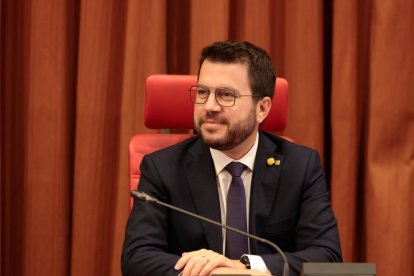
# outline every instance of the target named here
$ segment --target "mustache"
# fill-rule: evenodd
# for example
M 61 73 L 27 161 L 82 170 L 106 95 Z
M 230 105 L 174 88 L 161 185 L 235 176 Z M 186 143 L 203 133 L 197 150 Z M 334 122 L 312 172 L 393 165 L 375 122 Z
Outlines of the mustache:
M 199 118 L 199 121 L 200 125 L 208 121 L 214 121 L 215 123 L 226 124 L 228 123 L 228 120 L 226 118 L 222 118 L 218 115 L 214 113 L 206 113 L 206 115 Z

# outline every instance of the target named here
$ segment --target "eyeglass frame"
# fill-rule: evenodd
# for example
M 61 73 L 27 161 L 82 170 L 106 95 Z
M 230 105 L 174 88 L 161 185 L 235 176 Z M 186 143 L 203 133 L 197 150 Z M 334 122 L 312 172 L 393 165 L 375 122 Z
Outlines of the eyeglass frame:
M 249 96 L 252 97 L 258 97 L 260 98 L 264 96 L 256 95 L 247 95 L 243 94 L 237 95 L 238 91 L 234 89 L 225 87 L 216 87 L 214 88 L 202 85 L 193 85 L 188 89 L 190 96 L 190 100 L 195 104 L 205 104 L 208 100 L 211 93 L 214 93 L 214 96 L 217 103 L 219 105 L 222 107 L 231 107 L 235 106 L 236 100 L 236 99 Z M 233 97 L 233 104 L 231 105 L 222 105 L 219 101 L 217 97 L 216 90 L 219 89 L 223 89 L 228 92 L 231 92 Z M 205 88 L 208 93 L 207 97 L 206 97 L 204 102 L 196 102 L 196 99 L 193 100 L 192 94 L 193 88 Z

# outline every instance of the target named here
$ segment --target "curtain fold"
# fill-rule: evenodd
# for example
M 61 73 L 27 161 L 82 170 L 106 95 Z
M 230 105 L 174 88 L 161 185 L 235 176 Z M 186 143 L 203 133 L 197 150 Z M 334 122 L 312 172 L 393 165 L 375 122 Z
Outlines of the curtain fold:
M 410 104 L 414 98 L 414 84 L 412 79 L 414 54 L 409 49 L 414 38 L 413 17 L 414 8 L 412 4 L 389 1 L 378 2 L 344 1 L 335 4 L 334 17 L 332 111 L 333 140 L 332 161 L 333 203 L 339 222 L 343 249 L 346 260 L 357 261 L 361 260 L 377 263 L 378 275 L 411 275 L 414 270 L 413 261 L 414 255 L 410 245 L 414 243 L 413 225 L 414 217 L 410 197 L 413 193 L 414 175 L 413 165 L 414 141 L 414 131 L 413 127 L 414 111 Z
M 409 246 L 414 244 L 414 232 L 412 228 L 414 219 L 412 195 L 414 191 L 414 110 L 412 104 L 414 97 L 413 71 L 414 67 L 414 54 L 410 47 L 414 37 L 414 7 L 413 3 L 403 2 L 396 6 L 392 1 L 385 1 L 382 6 L 377 2 L 373 3 L 372 14 L 370 44 L 370 90 L 369 97 L 367 145 L 367 165 L 368 169 L 364 179 L 365 189 L 364 203 L 366 220 L 366 258 L 378 262 L 380 271 L 385 271 L 393 275 L 393 271 L 388 264 L 399 264 L 400 268 L 396 268 L 399 275 L 409 275 L 414 273 L 414 250 Z M 382 248 L 388 249 L 393 254 L 383 254 Z M 381 225 L 381 231 L 377 230 Z
M 128 143 L 133 134 L 156 131 L 145 128 L 143 121 L 145 78 L 154 73 L 196 74 L 200 49 L 214 41 L 228 39 L 248 40 L 267 50 L 275 62 L 278 74 L 289 81 L 289 103 L 288 126 L 284 134 L 301 144 L 317 149 L 323 158 L 335 213 L 338 220 L 345 262 L 376 262 L 378 275 L 412 275 L 414 271 L 412 246 L 414 242 L 413 188 L 414 180 L 414 97 L 414 55 L 410 47 L 414 42 L 414 5 L 404 0 L 367 1 L 279 0 L 214 0 L 158 0 L 152 1 L 118 0 L 0 0 L 1 31 L 0 76 L 1 186 L 0 193 L 1 253 L 0 275 L 120 275 L 120 257 L 125 225 L 129 210 Z
M 116 213 L 117 185 L 111 184 L 117 182 L 119 157 L 116 153 L 120 151 L 120 137 L 121 105 L 123 93 L 123 71 L 125 56 L 125 47 L 126 3 L 122 1 L 82 1 L 80 7 L 79 49 L 76 102 L 75 158 L 74 162 L 72 234 L 71 247 L 71 275 L 106 275 L 111 269 L 110 265 L 114 250 L 113 245 Z
M 44 6 L 35 1 L 2 1 L 1 14 L 1 174 L 1 206 L 1 248 L 2 254 L 1 275 L 28 275 L 34 272 L 44 271 L 54 275 L 64 275 L 69 273 L 71 210 L 71 181 L 73 177 L 73 159 L 74 151 L 73 128 L 75 119 L 74 114 L 74 75 L 76 64 L 77 23 L 75 15 L 77 8 L 75 2 L 64 2 L 44 1 Z
M 332 101 L 331 108 L 332 136 L 331 171 L 333 188 L 332 193 L 333 205 L 336 215 L 340 218 L 339 223 L 343 252 L 345 259 L 355 261 L 365 256 L 364 249 L 360 245 L 364 244 L 363 236 L 365 217 L 363 204 L 364 192 L 364 179 L 367 168 L 366 156 L 367 136 L 367 111 L 369 107 L 370 75 L 369 71 L 370 65 L 370 22 L 372 7 L 369 1 L 344 1 L 334 5 L 332 49 L 332 84 L 331 93 Z

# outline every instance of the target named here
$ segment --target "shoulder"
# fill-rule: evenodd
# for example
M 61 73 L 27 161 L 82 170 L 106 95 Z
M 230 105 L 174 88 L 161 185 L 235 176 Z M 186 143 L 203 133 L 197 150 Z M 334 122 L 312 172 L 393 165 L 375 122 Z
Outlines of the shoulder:
M 276 151 L 282 153 L 288 153 L 292 154 L 296 153 L 305 154 L 310 154 L 315 153 L 317 154 L 316 150 L 313 149 L 309 147 L 299 144 L 296 143 L 279 136 L 266 132 L 260 132 L 261 136 L 261 140 L 264 144 L 271 143 L 275 145 L 276 147 Z
M 148 154 L 144 158 L 156 159 L 155 160 L 159 161 L 163 160 L 172 162 L 174 160 L 180 159 L 184 156 L 190 155 L 195 151 L 205 151 L 208 147 L 202 140 L 199 136 L 193 136 L 182 141 L 178 143 L 158 150 Z
M 309 147 L 295 143 L 284 138 L 279 136 L 264 132 L 261 132 L 261 136 L 259 141 L 259 147 L 263 147 L 266 149 L 262 152 L 272 152 L 281 157 L 286 161 L 286 163 L 297 169 L 312 166 L 314 165 L 319 166 L 321 162 L 319 154 L 317 151 Z

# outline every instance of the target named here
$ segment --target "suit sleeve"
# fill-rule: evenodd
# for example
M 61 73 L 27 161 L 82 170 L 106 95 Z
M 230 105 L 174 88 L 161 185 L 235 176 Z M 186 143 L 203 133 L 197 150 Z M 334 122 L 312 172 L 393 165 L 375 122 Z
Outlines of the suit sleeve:
M 319 157 L 316 151 L 312 150 L 309 155 L 303 180 L 301 184 L 301 192 L 297 211 L 298 216 L 294 231 L 294 250 L 285 253 L 289 263 L 291 275 L 299 275 L 304 262 L 340 262 L 342 261 L 340 244 L 337 223 L 332 210 L 330 202 L 329 193 L 326 186 L 325 178 Z M 283 260 L 279 254 L 269 254 L 267 255 L 261 255 L 270 271 L 275 275 L 282 275 Z
M 122 273 L 125 276 L 152 275 L 178 275 L 181 271 L 175 271 L 174 266 L 180 256 L 168 253 L 168 211 L 164 207 L 134 200 L 134 205 L 127 223 L 121 261 Z M 166 192 L 156 168 L 155 163 L 150 157 L 145 156 L 141 164 L 141 178 L 138 186 L 140 191 L 144 191 L 162 201 L 166 201 Z

